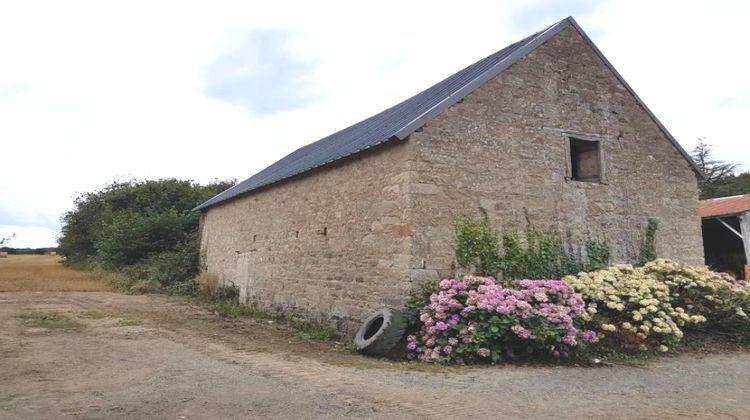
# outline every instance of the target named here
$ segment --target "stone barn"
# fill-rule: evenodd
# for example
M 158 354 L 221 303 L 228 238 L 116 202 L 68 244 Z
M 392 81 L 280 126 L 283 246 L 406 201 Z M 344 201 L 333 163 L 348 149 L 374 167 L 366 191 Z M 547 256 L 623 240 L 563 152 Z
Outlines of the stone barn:
M 658 219 L 657 255 L 687 263 L 703 263 L 701 223 L 698 213 L 698 169 L 683 149 L 643 103 L 572 18 L 567 18 L 484 58 L 422 92 L 374 116 L 299 149 L 255 175 L 201 204 L 201 245 L 209 272 L 240 287 L 241 300 L 334 324 L 350 334 L 369 312 L 383 305 L 400 306 L 414 282 L 439 279 L 455 270 L 453 227 L 457 218 L 485 214 L 499 228 L 523 231 L 528 225 L 564 233 L 572 244 L 582 245 L 588 238 L 603 238 L 609 244 L 613 262 L 635 262 L 648 218 Z

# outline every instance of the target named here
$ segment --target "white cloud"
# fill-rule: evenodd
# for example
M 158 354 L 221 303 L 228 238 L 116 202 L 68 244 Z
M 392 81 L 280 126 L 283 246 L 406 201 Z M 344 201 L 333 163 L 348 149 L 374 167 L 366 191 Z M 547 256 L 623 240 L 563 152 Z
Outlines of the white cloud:
M 698 137 L 707 137 L 721 159 L 743 163 L 750 170 L 750 142 L 745 141 L 743 124 L 750 114 L 750 85 L 745 75 L 749 64 L 742 29 L 750 10 L 747 2 L 642 2 L 636 1 L 560 2 L 551 10 L 548 2 L 508 1 L 502 2 L 479 1 L 466 8 L 447 1 L 357 3 L 353 2 L 128 2 L 7 2 L 0 4 L 0 39 L 14 41 L 0 43 L 0 133 L 2 156 L 0 184 L 0 223 L 57 229 L 56 221 L 71 205 L 76 192 L 90 191 L 116 179 L 174 177 L 207 181 L 213 178 L 246 178 L 291 151 L 386 108 L 508 44 L 571 13 L 687 150 Z M 278 112 L 261 115 L 206 95 L 207 77 L 217 60 L 248 45 L 248 33 L 284 33 L 285 59 L 314 64 L 304 82 L 314 88 L 314 99 Z M 269 77 L 264 84 L 284 83 Z

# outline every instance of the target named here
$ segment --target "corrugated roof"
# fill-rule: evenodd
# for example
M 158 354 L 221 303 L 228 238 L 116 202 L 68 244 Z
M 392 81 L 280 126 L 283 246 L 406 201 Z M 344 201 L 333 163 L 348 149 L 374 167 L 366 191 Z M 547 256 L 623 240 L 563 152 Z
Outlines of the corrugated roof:
M 702 200 L 700 202 L 699 213 L 700 217 L 705 218 L 729 216 L 740 214 L 750 210 L 750 194 L 740 195 Z
M 689 160 L 698 174 L 701 173 L 687 154 L 642 102 L 571 17 L 568 17 L 505 48 L 475 63 L 418 94 L 378 114 L 295 151 L 253 176 L 199 205 L 196 209 L 203 209 L 328 164 L 390 141 L 403 140 L 430 120 L 517 61 L 565 28 L 571 26 L 577 30 L 652 118 L 678 150 Z

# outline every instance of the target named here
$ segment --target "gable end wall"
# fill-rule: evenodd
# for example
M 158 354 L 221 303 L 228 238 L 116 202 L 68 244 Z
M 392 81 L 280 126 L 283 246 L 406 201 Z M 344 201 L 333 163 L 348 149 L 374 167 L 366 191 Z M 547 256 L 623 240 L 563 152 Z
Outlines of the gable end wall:
M 661 222 L 657 234 L 657 252 L 659 256 L 689 263 L 703 263 L 703 257 L 698 204 L 697 177 L 688 162 L 576 31 L 568 27 L 413 134 L 410 139 L 417 149 L 417 182 L 431 187 L 435 193 L 430 197 L 414 196 L 414 261 L 425 261 L 427 267 L 449 276 L 454 265 L 452 225 L 461 216 L 480 216 L 484 210 L 498 228 L 522 232 L 529 225 L 570 235 L 573 245 L 583 245 L 588 238 L 603 239 L 609 243 L 613 262 L 636 262 L 638 249 L 649 216 Z M 566 181 L 567 157 L 565 131 L 601 140 L 604 157 L 606 184 Z

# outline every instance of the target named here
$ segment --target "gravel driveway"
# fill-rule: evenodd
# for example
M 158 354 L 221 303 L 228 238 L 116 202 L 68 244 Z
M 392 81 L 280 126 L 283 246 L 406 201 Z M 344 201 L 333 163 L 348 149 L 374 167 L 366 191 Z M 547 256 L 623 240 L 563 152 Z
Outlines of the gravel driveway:
M 293 336 L 285 326 L 258 320 L 229 320 L 181 300 L 159 296 L 130 296 L 105 292 L 0 293 L 0 419 L 112 419 L 369 418 L 553 418 L 557 419 L 604 418 L 675 418 L 750 419 L 750 353 L 732 353 L 699 358 L 695 356 L 667 357 L 646 367 L 541 367 L 507 366 L 483 368 L 453 368 L 427 367 L 414 363 L 395 363 L 359 357 L 337 344 L 312 342 Z M 60 327 L 35 324 L 30 314 L 56 314 L 73 321 Z

